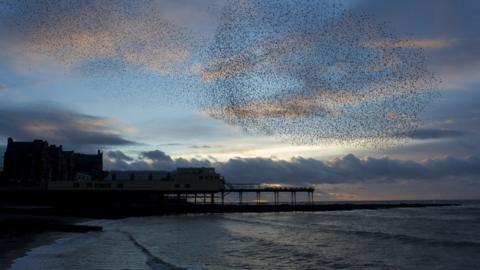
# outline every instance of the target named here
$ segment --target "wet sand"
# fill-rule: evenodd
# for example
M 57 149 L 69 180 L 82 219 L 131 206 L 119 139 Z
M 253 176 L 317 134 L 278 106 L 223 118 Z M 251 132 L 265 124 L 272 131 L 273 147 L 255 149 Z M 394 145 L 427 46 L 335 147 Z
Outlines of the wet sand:
M 27 252 L 33 248 L 51 243 L 55 240 L 61 238 L 62 233 L 81 233 L 91 231 L 96 231 L 101 230 L 101 227 L 93 226 L 75 225 L 85 219 L 58 217 L 45 217 L 25 215 L 5 214 L 0 214 L 0 269 L 8 269 L 12 262 L 17 258 L 24 256 Z
M 20 235 L 16 234 L 4 235 L 0 236 L 0 269 L 7 269 L 11 266 L 15 259 L 22 257 L 30 250 L 36 247 L 46 245 L 51 243 L 57 239 L 61 238 L 61 234 L 57 233 L 49 232 L 42 233 L 29 233 Z

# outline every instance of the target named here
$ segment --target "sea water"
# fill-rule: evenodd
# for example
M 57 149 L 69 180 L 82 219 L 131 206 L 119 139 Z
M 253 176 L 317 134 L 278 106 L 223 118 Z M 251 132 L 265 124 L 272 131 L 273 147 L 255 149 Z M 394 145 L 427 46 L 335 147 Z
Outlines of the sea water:
M 104 226 L 104 231 L 81 234 L 66 234 L 54 243 L 32 249 L 25 256 L 15 260 L 11 269 L 204 269 L 480 269 L 480 202 L 468 202 L 460 206 L 371 210 L 340 211 L 307 213 L 303 212 L 184 215 L 130 218 L 119 220 L 91 220 L 87 224 Z

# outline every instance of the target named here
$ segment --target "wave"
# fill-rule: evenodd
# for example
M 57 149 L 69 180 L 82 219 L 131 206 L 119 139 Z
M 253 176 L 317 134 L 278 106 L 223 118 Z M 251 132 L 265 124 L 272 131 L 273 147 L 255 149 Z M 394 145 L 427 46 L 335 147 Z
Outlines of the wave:
M 190 268 L 186 268 L 175 265 L 167 262 L 161 259 L 150 252 L 150 250 L 140 243 L 131 233 L 124 231 L 120 231 L 120 232 L 125 234 L 132 243 L 147 257 L 147 261 L 146 264 L 153 270 L 187 270 Z
M 416 236 L 401 234 L 397 234 L 374 231 L 354 230 L 331 230 L 344 233 L 357 235 L 362 236 L 372 237 L 389 240 L 394 240 L 409 243 L 418 243 L 431 245 L 442 246 L 468 247 L 475 248 L 480 248 L 480 243 L 478 242 L 471 241 L 443 239 L 431 238 L 425 238 Z
M 251 220 L 236 218 L 221 216 L 221 218 L 227 221 L 238 222 L 251 224 L 258 225 L 264 225 L 281 227 L 298 228 L 308 228 L 308 226 L 296 224 L 288 223 L 276 222 L 264 220 Z
M 480 248 L 480 242 L 463 240 L 459 240 L 443 239 L 422 237 L 410 235 L 390 233 L 378 231 L 359 230 L 344 228 L 340 226 L 317 223 L 310 223 L 303 225 L 257 220 L 249 220 L 227 217 L 223 217 L 225 220 L 250 224 L 259 225 L 282 227 L 307 230 L 322 232 L 326 232 L 355 235 L 365 237 L 371 237 L 388 240 L 394 240 L 409 243 L 417 243 L 433 245 L 463 247 Z

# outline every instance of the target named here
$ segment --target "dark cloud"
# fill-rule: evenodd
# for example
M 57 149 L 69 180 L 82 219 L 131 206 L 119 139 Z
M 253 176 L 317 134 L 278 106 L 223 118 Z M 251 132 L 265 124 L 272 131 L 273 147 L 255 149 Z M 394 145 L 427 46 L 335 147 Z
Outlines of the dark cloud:
M 159 145 L 166 146 L 181 146 L 185 144 L 183 143 L 163 143 L 165 144 L 161 144 Z
M 199 149 L 207 149 L 212 147 L 208 145 L 193 145 L 188 148 Z
M 375 158 L 369 157 L 361 159 L 351 154 L 325 162 L 316 159 L 299 157 L 288 160 L 279 160 L 267 158 L 234 158 L 224 162 L 213 162 L 203 159 L 186 159 L 182 158 L 174 159 L 160 150 L 142 153 L 139 159 L 132 162 L 127 162 L 107 159 L 106 163 L 110 169 L 133 170 L 138 169 L 161 170 L 169 170 L 179 167 L 214 167 L 225 177 L 228 182 L 271 182 L 291 184 L 352 183 L 376 181 L 421 180 L 435 181 L 437 179 L 464 177 L 475 179 L 480 176 L 480 157 L 476 156 L 461 158 L 448 157 L 441 159 L 431 159 L 420 162 L 408 160 L 399 160 L 387 158 Z
M 365 159 L 360 159 L 351 154 L 346 156 L 329 162 L 323 162 L 315 159 L 307 158 L 295 158 L 287 161 L 283 160 L 275 160 L 264 158 L 236 159 L 232 159 L 227 162 L 220 164 L 218 168 L 230 181 L 263 182 L 300 183 L 346 183 L 363 181 L 378 180 L 413 179 L 422 178 L 425 173 L 425 169 L 419 164 L 414 162 L 385 159 L 377 159 L 371 158 Z
M 410 133 L 405 133 L 400 136 L 405 136 L 410 138 L 423 140 L 428 139 L 437 139 L 454 138 L 463 137 L 469 134 L 465 131 L 457 130 L 441 129 L 437 129 L 431 128 L 433 129 L 418 129 Z
M 127 155 L 120 151 L 109 151 L 103 154 L 110 159 L 126 161 L 131 161 L 135 160 L 131 157 Z
M 138 159 L 136 160 L 120 151 L 113 151 L 114 155 L 106 154 L 104 164 L 107 169 L 124 170 L 172 170 L 178 167 L 210 167 L 214 165 L 210 161 L 202 159 L 189 159 L 179 158 L 175 159 L 164 152 L 159 150 L 149 151 L 141 152 Z
M 141 156 L 154 161 L 162 161 L 171 162 L 172 160 L 172 158 L 168 155 L 162 151 L 158 150 L 153 150 L 155 151 L 151 151 L 143 152 L 142 151 Z
M 475 156 L 467 158 L 455 158 L 451 157 L 443 159 L 434 159 L 421 162 L 397 160 L 386 158 L 370 158 L 360 159 L 351 154 L 328 162 L 324 162 L 313 159 L 297 158 L 287 161 L 279 161 L 261 158 L 251 159 L 233 159 L 219 166 L 219 170 L 232 179 L 246 181 L 263 181 L 267 180 L 291 183 L 339 183 L 365 181 L 410 179 L 415 180 L 433 180 L 437 178 L 468 176 L 476 177 L 480 175 L 480 158 Z M 246 176 L 242 174 L 242 170 L 248 172 Z
M 0 135 L 20 140 L 44 139 L 55 144 L 62 144 L 66 146 L 84 149 L 103 146 L 136 144 L 117 134 L 124 132 L 113 119 L 81 114 L 72 111 L 46 105 L 31 105 L 23 107 L 4 107 L 0 108 Z

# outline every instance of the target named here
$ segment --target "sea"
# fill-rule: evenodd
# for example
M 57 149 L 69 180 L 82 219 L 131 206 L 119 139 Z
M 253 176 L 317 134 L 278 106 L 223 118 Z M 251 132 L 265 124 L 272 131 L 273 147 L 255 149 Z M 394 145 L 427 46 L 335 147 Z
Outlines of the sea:
M 148 217 L 136 217 L 117 220 L 88 220 L 84 224 L 104 226 L 104 231 L 81 234 L 59 234 L 56 242 L 34 248 L 13 262 L 11 269 L 83 269 L 299 269 L 480 269 L 480 201 L 468 201 L 459 206 L 319 212 L 251 213 L 201 214 Z

